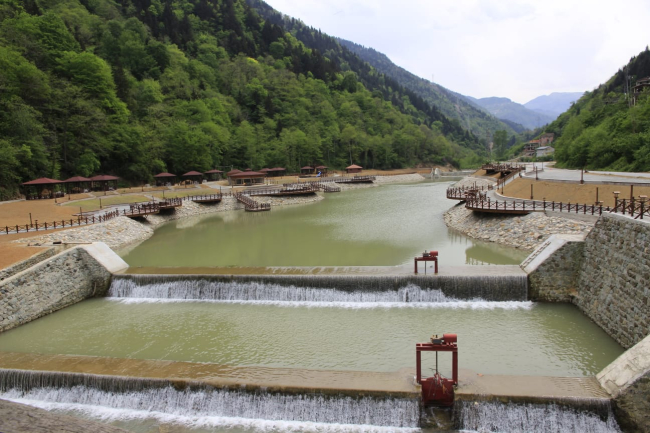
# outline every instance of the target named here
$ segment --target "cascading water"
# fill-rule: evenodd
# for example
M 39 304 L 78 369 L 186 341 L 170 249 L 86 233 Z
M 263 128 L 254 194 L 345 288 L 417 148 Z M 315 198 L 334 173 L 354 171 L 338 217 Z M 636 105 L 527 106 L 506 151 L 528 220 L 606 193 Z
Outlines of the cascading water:
M 523 404 L 487 402 L 455 401 L 454 416 L 457 427 L 464 431 L 511 433 L 525 432 L 530 433 L 564 433 L 569 432 L 592 433 L 620 433 L 620 429 L 614 417 L 610 404 L 602 401 L 591 402 L 591 411 L 557 405 Z M 588 402 L 576 402 L 576 406 L 590 406 Z
M 474 300 L 491 301 L 525 301 L 527 296 L 526 276 L 475 277 L 439 277 L 433 278 L 407 277 L 311 276 L 227 276 L 198 276 L 128 275 L 114 277 L 107 296 L 125 298 L 184 299 L 201 300 L 240 301 L 321 302 L 344 302 L 439 303 Z
M 173 388 L 168 381 L 144 380 L 129 378 L 39 372 L 18 372 L 14 370 L 0 370 L 0 397 L 49 409 L 76 411 L 100 418 L 105 417 L 116 419 L 141 418 L 159 418 L 174 422 L 188 421 L 216 426 L 231 425 L 255 426 L 255 420 L 276 421 L 275 427 L 288 423 L 294 423 L 293 428 L 305 429 L 305 423 L 359 425 L 410 429 L 419 426 L 419 403 L 417 399 L 377 398 L 362 397 L 358 398 L 316 395 L 301 395 L 216 389 L 197 385 L 180 390 Z

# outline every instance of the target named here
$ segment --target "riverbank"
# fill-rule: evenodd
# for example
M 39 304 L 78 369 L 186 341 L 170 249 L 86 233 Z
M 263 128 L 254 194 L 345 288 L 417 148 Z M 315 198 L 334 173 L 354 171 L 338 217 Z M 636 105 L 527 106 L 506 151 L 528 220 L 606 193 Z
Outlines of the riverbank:
M 587 235 L 594 226 L 595 221 L 582 221 L 571 218 L 565 217 L 560 214 L 549 216 L 542 212 L 535 212 L 525 216 L 513 215 L 500 215 L 476 212 L 466 209 L 463 203 L 449 209 L 444 215 L 444 219 L 447 226 L 469 237 L 525 250 L 532 251 L 548 239 L 551 235 L 558 234 Z M 466 187 L 475 185 L 479 187 L 494 184 L 490 179 L 471 177 L 467 177 L 455 184 L 454 187 Z

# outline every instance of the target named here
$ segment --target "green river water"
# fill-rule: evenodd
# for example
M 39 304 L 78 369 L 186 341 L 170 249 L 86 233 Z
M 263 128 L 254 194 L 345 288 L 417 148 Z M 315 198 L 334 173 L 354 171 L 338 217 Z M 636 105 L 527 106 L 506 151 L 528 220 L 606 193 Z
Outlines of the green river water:
M 241 211 L 228 211 L 169 222 L 158 228 L 153 236 L 136 247 L 120 253 L 131 267 L 219 267 L 232 266 L 255 267 L 278 266 L 390 266 L 412 263 L 412 258 L 425 250 L 438 250 L 440 254 L 440 266 L 487 264 L 511 265 L 520 263 L 529 254 L 516 249 L 473 240 L 446 228 L 442 214 L 458 202 L 445 198 L 445 191 L 451 182 L 421 182 L 413 184 L 388 185 L 329 194 L 321 202 L 294 206 L 274 206 L 270 212 L 252 213 Z
M 414 366 L 414 343 L 428 340 L 433 332 L 453 332 L 459 335 L 460 367 L 487 374 L 570 376 L 593 376 L 623 352 L 620 346 L 570 304 L 535 304 L 528 302 L 493 303 L 470 302 L 434 307 L 417 306 L 388 308 L 361 304 L 348 304 L 341 307 L 283 306 L 246 303 L 117 301 L 107 298 L 88 300 L 1 334 L 0 347 L 2 351 L 199 362 L 238 366 L 260 366 L 328 370 L 393 371 Z

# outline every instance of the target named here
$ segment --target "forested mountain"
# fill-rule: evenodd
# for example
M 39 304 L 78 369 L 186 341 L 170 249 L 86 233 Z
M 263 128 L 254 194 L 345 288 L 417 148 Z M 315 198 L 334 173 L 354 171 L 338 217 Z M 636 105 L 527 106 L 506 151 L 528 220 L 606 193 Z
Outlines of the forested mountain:
M 650 85 L 640 89 L 638 95 L 633 92 L 636 81 L 650 76 L 650 51 L 647 49 L 633 58 L 609 80 L 591 92 L 587 92 L 566 112 L 545 128 L 545 132 L 554 132 L 557 138 L 554 143 L 558 165 L 563 167 L 631 171 L 650 171 Z
M 498 118 L 516 123 L 522 125 L 526 128 L 533 129 L 550 123 L 555 118 L 550 116 L 537 112 L 528 109 L 522 105 L 514 102 L 508 98 L 501 97 L 475 98 L 468 97 L 477 104 L 484 108 Z
M 549 95 L 542 95 L 522 105 L 527 108 L 527 109 L 550 116 L 554 119 L 561 114 L 570 108 L 571 104 L 576 101 L 582 96 L 583 92 L 554 92 Z
M 428 116 L 432 120 L 441 122 L 443 133 L 457 142 L 467 147 L 483 152 L 487 143 L 484 136 L 481 140 L 470 129 L 466 128 L 455 119 L 444 114 L 437 106 L 402 84 L 393 77 L 380 71 L 341 44 L 338 39 L 306 25 L 300 20 L 285 15 L 274 9 L 262 0 L 246 0 L 249 5 L 267 21 L 287 29 L 294 36 L 308 48 L 317 50 L 334 63 L 343 71 L 354 71 L 359 82 L 372 92 L 379 92 L 396 106 L 401 108 L 404 104 L 411 105 Z
M 427 102 L 439 109 L 443 114 L 451 119 L 456 119 L 466 129 L 470 130 L 476 135 L 489 141 L 496 130 L 506 130 L 509 134 L 520 131 L 511 129 L 511 125 L 496 118 L 487 111 L 473 105 L 464 96 L 449 90 L 428 80 L 419 77 L 393 63 L 385 54 L 378 52 L 372 48 L 368 48 L 350 41 L 338 38 L 340 43 L 380 72 L 390 77 L 422 98 Z
M 364 64 L 355 56 L 345 63 L 321 50 L 308 47 L 278 22 L 263 18 L 243 0 L 121 0 L 0 0 L 0 196 L 11 196 L 19 182 L 42 176 L 64 178 L 74 175 L 87 176 L 101 172 L 115 174 L 130 182 L 150 181 L 156 172 L 169 171 L 179 174 L 191 170 L 203 171 L 219 166 L 253 167 L 284 166 L 293 171 L 304 164 L 321 162 L 333 167 L 343 167 L 352 161 L 368 167 L 387 168 L 424 163 L 450 163 L 456 165 L 480 161 L 483 147 L 479 140 L 420 99 L 413 98 L 369 68 L 356 70 L 351 65 Z

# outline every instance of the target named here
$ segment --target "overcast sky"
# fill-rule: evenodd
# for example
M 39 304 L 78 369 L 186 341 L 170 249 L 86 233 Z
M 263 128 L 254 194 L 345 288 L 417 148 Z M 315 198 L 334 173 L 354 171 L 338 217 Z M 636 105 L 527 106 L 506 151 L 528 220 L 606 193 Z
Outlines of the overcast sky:
M 333 36 L 344 38 L 386 54 L 393 62 L 415 74 L 462 94 L 476 97 L 501 96 L 523 104 L 538 96 L 558 92 L 581 92 L 593 89 L 606 80 L 650 43 L 650 1 L 644 0 L 398 0 L 264 0 L 284 14 L 294 17 Z

